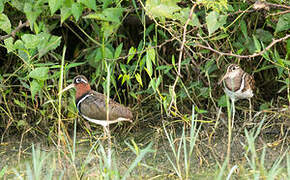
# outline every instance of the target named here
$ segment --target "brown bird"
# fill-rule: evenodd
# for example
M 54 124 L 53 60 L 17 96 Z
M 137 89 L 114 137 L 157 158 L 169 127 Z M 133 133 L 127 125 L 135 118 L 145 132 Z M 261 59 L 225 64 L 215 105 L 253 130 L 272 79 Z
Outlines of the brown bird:
M 89 121 L 99 125 L 103 126 L 105 130 L 107 130 L 107 126 L 114 123 L 123 121 L 127 121 L 132 122 L 133 115 L 130 109 L 110 99 L 107 107 L 106 103 L 106 96 L 100 93 L 93 91 L 90 86 L 86 77 L 82 75 L 78 75 L 73 79 L 73 83 L 62 90 L 59 94 L 72 88 L 76 88 L 76 105 L 79 112 L 81 116 Z M 107 110 L 109 111 L 109 116 L 107 120 Z
M 253 76 L 250 75 L 242 70 L 238 65 L 234 64 L 230 64 L 227 69 L 227 71 L 220 81 L 219 84 L 223 82 L 224 86 L 224 89 L 225 93 L 229 96 L 232 102 L 233 117 L 234 117 L 235 111 L 234 102 L 240 99 L 247 99 L 249 100 L 250 108 L 250 118 L 251 116 L 251 102 L 250 98 L 252 98 L 254 94 L 253 91 L 255 87 L 254 84 L 255 82 Z M 232 122 L 232 126 L 233 128 L 234 119 Z

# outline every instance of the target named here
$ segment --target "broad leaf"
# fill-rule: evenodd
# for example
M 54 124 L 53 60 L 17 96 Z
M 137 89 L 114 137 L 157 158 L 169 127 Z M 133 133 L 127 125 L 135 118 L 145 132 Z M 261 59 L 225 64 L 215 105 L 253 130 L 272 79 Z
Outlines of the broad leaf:
M 221 15 L 218 13 L 214 11 L 210 12 L 206 17 L 206 22 L 209 34 L 209 36 L 213 33 L 218 29 L 223 26 L 226 22 L 226 18 L 228 18 L 224 15 Z
M 160 0 L 147 0 L 146 3 L 146 7 L 145 7 L 148 11 L 150 16 L 152 15 L 153 17 L 166 18 L 174 19 L 174 13 L 182 9 L 177 5 L 177 2 L 179 2 L 179 0 L 168 0 L 164 1 Z
M 86 16 L 83 18 L 95 19 L 105 21 L 114 22 L 119 23 L 120 22 L 120 18 L 122 14 L 125 9 L 123 8 L 108 8 L 103 11 L 104 12 L 98 13 L 93 13 Z
M 48 79 L 49 78 L 48 71 L 49 73 L 49 68 L 47 67 L 39 67 L 37 68 L 36 68 L 32 71 L 29 73 L 28 77 L 38 80 L 43 81 Z
M 71 7 L 62 7 L 61 10 L 61 24 L 72 14 Z
M 263 42 L 268 43 L 272 42 L 273 38 L 274 38 L 272 34 L 270 32 L 263 29 L 258 29 L 256 30 L 256 34 L 255 36 L 260 40 Z
M 30 89 L 32 97 L 33 100 L 37 92 L 39 92 L 42 88 L 44 84 L 43 81 L 40 81 L 40 82 L 36 80 L 33 80 L 30 84 Z
M 260 52 L 261 51 L 261 47 L 260 43 L 257 38 L 253 35 L 253 38 L 256 49 L 256 52 Z
M 13 43 L 14 39 L 13 41 L 13 37 L 11 37 L 4 40 L 4 42 L 5 46 L 7 50 L 7 53 L 11 52 L 15 50 Z
M 93 67 L 98 68 L 96 67 L 100 67 L 100 61 L 104 58 L 109 59 L 113 59 L 113 54 L 111 50 L 109 48 L 105 47 L 104 52 L 104 53 L 103 55 L 102 48 L 98 48 L 96 49 L 87 56 L 88 63 Z
M 129 54 L 127 61 L 127 65 L 131 60 L 135 55 L 136 51 L 136 49 L 134 47 L 131 47 L 129 50 L 128 56 Z
M 52 15 L 60 8 L 62 4 L 62 0 L 48 0 L 49 8 L 50 6 L 51 15 Z
M 180 20 L 183 25 L 185 24 L 189 17 L 190 11 L 190 9 L 189 8 L 186 8 L 182 9 L 179 13 L 175 13 L 174 17 L 179 20 Z M 200 25 L 199 19 L 198 18 L 196 14 L 194 13 L 193 13 L 190 22 L 189 20 L 189 25 L 194 26 L 192 27 L 196 26 L 199 27 Z
M 141 86 L 142 88 L 143 86 L 142 79 L 139 73 L 138 73 L 134 75 L 136 76 L 135 77 L 137 81 Z
M 97 0 L 80 0 L 79 2 L 83 4 L 87 7 L 96 11 L 97 10 L 96 1 Z
M 78 3 L 74 3 L 72 6 L 71 10 L 73 15 L 76 20 L 77 22 L 82 14 L 83 9 L 82 5 Z
M 0 0 L 0 13 L 2 13 L 4 9 L 4 1 L 2 0 Z M 1 176 L 0 175 L 0 177 L 1 177 Z
M 123 45 L 123 43 L 121 43 L 116 49 L 114 55 L 114 57 L 115 59 L 119 57 L 122 51 Z
M 247 26 L 244 20 L 242 20 L 241 23 L 240 27 L 243 34 L 246 40 L 248 40 L 248 37 Z
M 149 54 L 148 56 L 148 52 L 145 57 L 146 59 L 146 66 L 147 72 L 150 77 L 152 77 L 153 72 L 152 63 L 152 59 L 151 61 Z
M 276 33 L 286 30 L 289 30 L 290 28 L 290 13 L 288 13 L 280 16 L 276 27 L 275 32 Z
M 37 18 L 41 13 L 42 12 L 42 8 L 40 7 L 39 3 L 33 4 L 29 2 L 26 2 L 24 5 L 24 13 L 25 13 L 28 20 L 29 20 L 30 26 L 31 27 L 33 27 L 33 25 Z
M 53 50 L 59 46 L 61 41 L 61 37 L 56 36 L 48 34 L 48 33 L 43 32 L 39 34 L 38 33 L 37 37 L 39 41 L 39 43 L 37 47 L 38 48 L 39 56 L 40 57 L 41 57 L 47 53 L 48 51 Z
M 8 34 L 11 32 L 11 24 L 9 19 L 6 15 L 2 13 L 1 15 L 0 13 L 0 29 L 4 31 Z
M 224 94 L 221 98 L 220 96 L 220 99 L 218 101 L 218 106 L 221 107 L 226 107 L 227 106 L 226 97 Z
M 24 43 L 25 48 L 28 49 L 33 49 L 37 48 L 38 44 L 39 46 L 40 41 L 39 37 L 36 36 L 38 35 L 30 34 L 24 34 L 21 38 Z

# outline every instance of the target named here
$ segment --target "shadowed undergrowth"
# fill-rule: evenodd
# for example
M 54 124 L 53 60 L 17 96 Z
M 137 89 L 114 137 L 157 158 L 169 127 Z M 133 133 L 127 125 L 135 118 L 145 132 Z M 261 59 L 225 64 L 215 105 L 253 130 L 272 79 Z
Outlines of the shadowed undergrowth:
M 71 0 L 5 0 L 0 3 L 0 179 L 191 179 L 287 179 L 290 175 L 289 139 L 290 99 L 290 64 L 289 5 L 283 1 L 274 0 L 268 1 L 221 1 L 137 0 L 128 1 L 82 0 L 75 1 Z M 93 89 L 132 109 L 134 116 L 133 123 L 121 123 L 110 126 L 112 144 L 103 134 L 103 129 L 84 120 L 77 113 L 75 102 L 75 90 L 61 95 L 57 94 L 72 81 L 73 77 L 80 74 L 85 75 Z M 228 118 L 232 115 L 230 104 L 222 86 L 217 85 L 228 65 L 233 63 L 237 64 L 254 77 L 256 88 L 252 100 L 252 111 L 246 99 L 237 101 L 234 127 L 230 129 Z

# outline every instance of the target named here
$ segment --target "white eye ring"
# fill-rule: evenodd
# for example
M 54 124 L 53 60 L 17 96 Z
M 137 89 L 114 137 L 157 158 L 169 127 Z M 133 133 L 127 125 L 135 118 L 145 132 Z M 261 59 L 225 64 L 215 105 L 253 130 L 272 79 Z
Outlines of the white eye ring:
M 77 84 L 82 83 L 80 82 L 87 83 L 87 81 L 82 78 L 77 78 L 76 81 Z

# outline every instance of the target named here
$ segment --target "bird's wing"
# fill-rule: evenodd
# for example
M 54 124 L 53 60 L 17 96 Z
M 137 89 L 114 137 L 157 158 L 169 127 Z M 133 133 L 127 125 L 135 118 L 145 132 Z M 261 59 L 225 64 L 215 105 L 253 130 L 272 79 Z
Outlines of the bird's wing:
M 254 76 L 252 76 L 247 73 L 246 72 L 245 79 L 245 86 L 243 90 L 251 89 L 254 90 L 255 88 L 255 81 L 253 77 Z
M 80 106 L 80 109 L 81 113 L 90 118 L 100 120 L 106 120 L 107 118 L 106 105 L 106 96 L 100 93 L 93 91 L 90 92 L 91 95 L 86 98 Z M 126 107 L 110 99 L 109 102 L 109 120 L 115 120 L 121 117 L 123 118 L 132 119 L 132 112 Z

